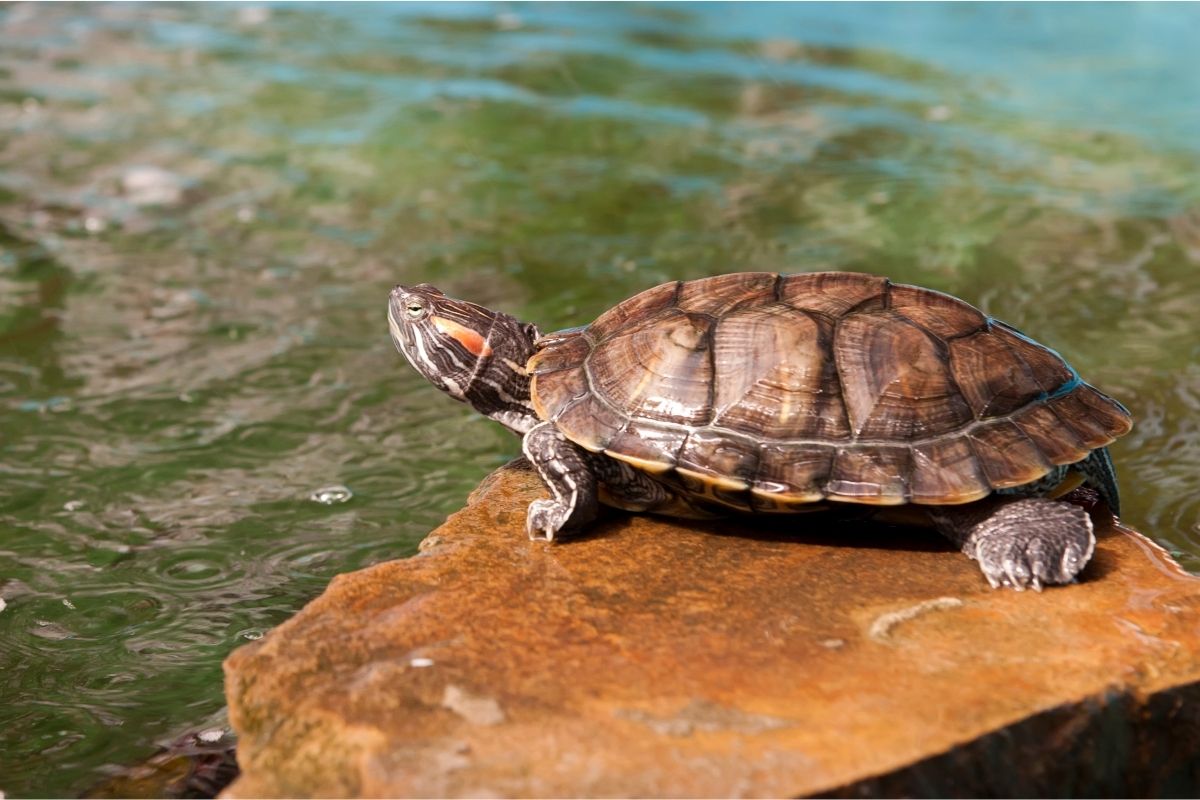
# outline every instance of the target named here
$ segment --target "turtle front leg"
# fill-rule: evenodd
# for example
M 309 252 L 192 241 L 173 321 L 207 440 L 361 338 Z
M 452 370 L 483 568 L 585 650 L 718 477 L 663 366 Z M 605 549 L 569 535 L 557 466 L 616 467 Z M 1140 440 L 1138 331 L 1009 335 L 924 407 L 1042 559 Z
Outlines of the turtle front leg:
M 966 555 L 978 561 L 985 576 L 993 588 L 1008 586 L 1020 591 L 1029 586 L 1040 591 L 1044 584 L 1064 584 L 1072 582 L 1092 556 L 1095 545 L 1092 523 L 1086 511 L 1073 504 L 1048 499 L 993 496 L 977 502 L 960 506 L 939 506 L 926 509 L 938 530 L 957 544 Z
M 522 450 L 553 495 L 553 499 L 538 499 L 529 504 L 526 526 L 530 539 L 552 541 L 559 532 L 568 533 L 578 530 L 596 517 L 598 509 L 597 481 L 590 465 L 587 452 L 564 437 L 551 422 L 541 422 L 528 431 L 523 438 Z

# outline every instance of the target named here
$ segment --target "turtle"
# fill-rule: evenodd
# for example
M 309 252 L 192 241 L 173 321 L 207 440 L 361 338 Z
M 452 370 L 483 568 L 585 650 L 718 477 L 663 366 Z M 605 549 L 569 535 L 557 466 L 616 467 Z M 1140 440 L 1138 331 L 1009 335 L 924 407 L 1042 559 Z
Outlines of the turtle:
M 531 539 L 550 541 L 581 531 L 597 516 L 599 505 L 693 519 L 735 513 L 766 515 L 855 508 L 873 516 L 919 518 L 977 561 L 990 585 L 1020 590 L 1074 582 L 1096 546 L 1090 514 L 1079 505 L 1059 498 L 1086 485 L 1117 515 L 1120 507 L 1116 474 L 1107 447 L 1133 425 L 1126 407 L 1088 384 L 1059 354 L 954 296 L 864 273 L 831 271 L 802 273 L 744 272 L 666 283 L 647 289 L 605 311 L 589 325 L 543 335 L 535 324 L 445 294 L 430 284 L 392 288 L 387 306 L 391 339 L 414 368 L 437 387 L 522 437 L 522 451 L 551 493 L 528 504 L 526 528 Z

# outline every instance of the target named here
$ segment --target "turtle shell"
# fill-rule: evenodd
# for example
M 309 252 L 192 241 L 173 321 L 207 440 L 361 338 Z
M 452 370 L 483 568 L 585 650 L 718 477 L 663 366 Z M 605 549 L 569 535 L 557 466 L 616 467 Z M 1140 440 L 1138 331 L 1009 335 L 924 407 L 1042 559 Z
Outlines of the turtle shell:
M 688 491 L 734 507 L 781 512 L 824 500 L 882 505 L 966 503 L 998 490 L 1035 482 L 1059 465 L 1074 463 L 1131 429 L 1130 415 L 1119 403 L 1086 384 L 1059 355 L 955 297 L 865 274 L 827 272 L 783 276 L 772 273 L 741 273 L 660 285 L 618 304 L 585 328 L 546 336 L 528 365 L 536 411 L 579 445 L 634 465 Z

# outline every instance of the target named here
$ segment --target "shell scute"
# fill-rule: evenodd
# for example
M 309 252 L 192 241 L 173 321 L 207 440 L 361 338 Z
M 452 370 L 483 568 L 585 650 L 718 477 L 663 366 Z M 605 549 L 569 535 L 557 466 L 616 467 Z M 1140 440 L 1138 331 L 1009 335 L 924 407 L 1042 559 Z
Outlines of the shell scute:
M 614 306 L 600 315 L 587 329 L 588 335 L 595 341 L 599 341 L 615 332 L 621 331 L 630 323 L 638 323 L 651 319 L 658 313 L 675 305 L 676 296 L 681 286 L 681 281 L 672 281 L 646 290 Z
M 839 272 L 819 272 L 789 275 L 782 280 L 778 292 L 780 300 L 799 310 L 819 313 L 834 317 L 840 316 L 853 309 L 882 308 L 890 283 L 886 278 L 861 273 Z
M 1043 395 L 1044 391 L 1026 360 L 1017 356 L 1007 344 L 1004 335 L 987 329 L 978 333 L 948 342 L 949 364 L 952 376 L 975 416 L 982 419 L 1008 415 Z
M 992 488 L 999 489 L 1015 487 L 1035 481 L 1050 471 L 1051 465 L 1031 438 L 1010 420 L 1001 418 L 972 430 L 968 435 L 982 470 Z
M 965 302 L 949 295 L 937 291 L 906 285 L 892 285 L 889 294 L 889 307 L 934 335 L 945 339 L 965 335 L 984 328 L 988 320 L 981 312 Z
M 953 504 L 967 502 L 982 498 L 991 492 L 991 487 L 979 464 L 974 451 L 964 437 L 954 436 L 912 446 L 911 474 L 909 480 L 909 493 L 911 502 L 922 504 Z
M 1012 417 L 1012 421 L 1034 442 L 1045 457 L 1053 464 L 1058 465 L 1074 463 L 1086 457 L 1091 449 L 1081 442 L 1079 438 L 1069 426 L 1065 425 L 1047 403 L 1039 403 L 1030 406 Z
M 772 500 L 781 499 L 785 502 L 804 503 L 816 502 L 824 497 L 824 486 L 828 481 L 836 447 L 824 444 L 767 442 L 760 446 L 758 467 L 752 484 L 753 496 L 761 496 Z
M 997 320 L 993 320 L 990 327 L 994 334 L 1000 338 L 1018 358 L 1027 365 L 1034 379 L 1045 393 L 1053 393 L 1065 385 L 1079 378 L 1075 373 L 1057 353 L 1034 341 L 1010 326 Z
M 593 395 L 589 394 L 562 408 L 553 418 L 555 422 L 562 430 L 569 431 L 571 440 L 590 451 L 598 452 L 606 448 L 627 427 L 628 419 L 602 403 Z
M 609 455 L 646 471 L 660 473 L 672 469 L 676 463 L 678 453 L 684 445 L 688 435 L 687 431 L 677 428 L 660 426 L 648 421 L 633 419 L 610 441 L 604 452 Z
M 591 387 L 612 406 L 632 416 L 689 425 L 705 425 L 711 417 L 712 368 L 709 351 L 712 320 L 706 316 L 673 310 L 647 323 L 614 334 L 596 347 L 587 361 Z
M 715 425 L 767 439 L 816 437 L 834 440 L 848 439 L 850 433 L 831 352 L 832 325 L 828 322 L 780 303 L 771 304 L 735 312 L 720 319 L 713 335 Z
M 567 405 L 588 394 L 589 389 L 582 365 L 550 372 L 535 372 L 532 377 L 531 392 L 535 410 L 542 419 L 555 419 Z
M 720 316 L 741 307 L 760 305 L 774 300 L 776 285 L 780 279 L 778 273 L 735 273 L 688 281 L 681 285 L 678 297 L 678 307 L 683 311 Z
M 1065 395 L 1048 400 L 1047 405 L 1064 425 L 1070 429 L 1084 446 L 1093 449 L 1107 445 L 1131 429 L 1131 421 L 1127 411 L 1118 403 L 1084 383 Z
M 554 334 L 544 337 L 536 344 L 537 350 L 527 363 L 527 372 L 533 376 L 579 366 L 591 351 L 591 344 L 582 332 L 576 331 L 571 333 Z
M 907 501 L 907 478 L 911 456 L 908 446 L 860 446 L 839 449 L 833 461 L 829 480 L 825 489 L 827 497 L 831 500 L 883 505 L 897 505 Z
M 759 445 L 751 440 L 734 437 L 708 429 L 698 429 L 689 435 L 677 458 L 677 470 L 691 472 L 727 489 L 747 489 L 755 476 L 759 461 Z
M 837 325 L 833 349 L 844 392 L 851 429 L 858 437 L 900 442 L 947 433 L 973 421 L 973 415 L 951 378 L 938 344 L 924 331 L 889 311 L 849 315 Z

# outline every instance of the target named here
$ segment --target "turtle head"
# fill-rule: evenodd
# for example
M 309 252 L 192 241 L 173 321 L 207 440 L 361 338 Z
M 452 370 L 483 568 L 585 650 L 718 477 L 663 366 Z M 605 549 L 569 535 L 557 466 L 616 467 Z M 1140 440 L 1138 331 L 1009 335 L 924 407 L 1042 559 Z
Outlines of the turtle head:
M 389 329 L 395 345 L 417 371 L 443 391 L 521 435 L 539 421 L 531 401 L 529 377 L 524 369 L 540 334 L 536 326 L 470 302 L 448 297 L 428 283 L 411 287 L 397 286 L 391 291 L 388 306 Z

